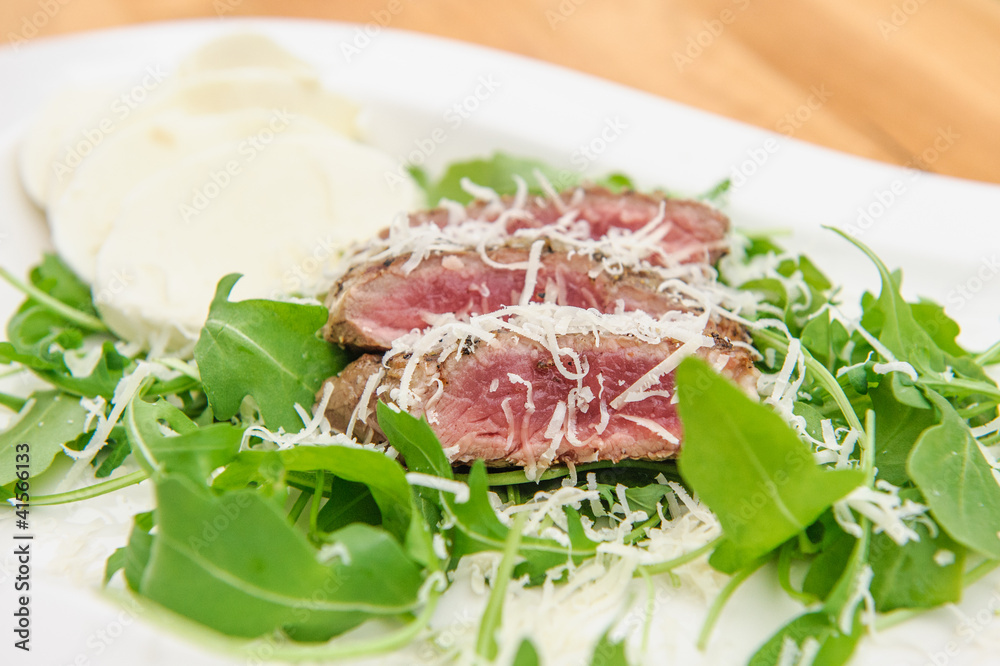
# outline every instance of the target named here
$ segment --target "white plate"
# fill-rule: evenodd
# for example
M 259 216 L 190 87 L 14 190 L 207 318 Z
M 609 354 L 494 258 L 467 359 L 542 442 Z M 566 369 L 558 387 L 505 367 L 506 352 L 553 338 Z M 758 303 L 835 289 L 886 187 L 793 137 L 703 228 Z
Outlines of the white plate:
M 43 218 L 20 191 L 13 168 L 13 142 L 48 95 L 71 82 L 101 80 L 138 81 L 147 67 L 169 70 L 179 57 L 210 37 L 229 31 L 250 29 L 266 33 L 321 69 L 329 86 L 360 102 L 366 110 L 368 140 L 404 160 L 418 158 L 433 170 L 454 159 L 500 150 L 539 157 L 564 168 L 595 174 L 622 169 L 646 186 L 661 185 L 678 192 L 699 193 L 727 177 L 735 178 L 728 209 L 737 226 L 794 229 L 787 245 L 807 253 L 838 283 L 845 285 L 845 301 L 854 301 L 863 289 L 878 289 L 876 272 L 852 247 L 820 225 L 854 226 L 891 267 L 905 268 L 904 293 L 937 299 L 963 326 L 962 342 L 980 348 L 999 338 L 1000 282 L 998 271 L 1000 187 L 908 171 L 819 148 L 564 69 L 504 53 L 435 38 L 384 29 L 368 37 L 355 25 L 289 20 L 230 20 L 165 23 L 41 41 L 0 50 L 0 88 L 5 91 L 0 113 L 0 263 L 20 275 L 49 247 Z M 157 623 L 122 610 L 95 593 L 103 553 L 124 542 L 126 516 L 149 501 L 144 489 L 136 488 L 115 498 L 67 509 L 33 510 L 36 528 L 33 610 L 33 651 L 28 659 L 11 647 L 13 592 L 10 521 L 3 519 L 0 607 L 3 663 L 74 664 L 213 664 L 233 662 L 163 631 Z M 940 609 L 864 642 L 854 663 L 934 664 L 980 663 L 1000 645 L 1000 625 L 991 611 L 1000 608 L 1000 575 L 971 589 L 960 608 Z M 747 654 L 796 610 L 773 590 L 776 584 L 766 571 L 737 594 L 716 631 L 712 651 L 699 657 L 690 646 L 665 645 L 680 636 L 693 641 L 702 611 L 690 612 L 690 603 L 672 602 L 657 610 L 656 622 L 677 623 L 673 631 L 656 624 L 648 663 L 660 663 L 665 654 L 685 655 L 685 662 L 726 663 Z M 456 608 L 439 613 L 437 626 L 458 632 L 470 624 Z M 10 312 L 20 297 L 4 284 L 0 286 L 0 315 Z M 66 535 L 92 535 L 87 545 Z

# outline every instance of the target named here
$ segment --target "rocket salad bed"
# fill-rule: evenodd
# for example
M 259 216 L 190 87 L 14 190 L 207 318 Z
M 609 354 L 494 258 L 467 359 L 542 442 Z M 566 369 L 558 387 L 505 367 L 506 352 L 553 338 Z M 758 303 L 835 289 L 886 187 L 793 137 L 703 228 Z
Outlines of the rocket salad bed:
M 69 480 L 95 473 L 97 481 L 62 494 L 31 498 L 34 505 L 78 501 L 147 480 L 155 487 L 156 510 L 136 516 L 129 541 L 108 560 L 107 579 L 121 572 L 134 593 L 233 638 L 247 651 L 267 638 L 273 659 L 303 660 L 356 656 L 395 650 L 422 635 L 461 557 L 482 551 L 502 552 L 473 650 L 484 662 L 496 659 L 505 590 L 515 578 L 532 585 L 569 580 L 583 563 L 635 554 L 634 576 L 666 575 L 707 555 L 710 566 L 732 576 L 709 610 L 698 643 L 706 645 L 722 607 L 740 583 L 769 561 L 777 564 L 778 584 L 804 605 L 803 613 L 762 644 L 750 663 L 846 663 L 868 629 L 897 623 L 925 609 L 958 600 L 964 588 L 1000 564 L 1000 491 L 996 461 L 1000 391 L 983 369 L 1000 360 L 1000 345 L 975 355 L 955 343 L 958 327 L 936 303 L 903 301 L 899 273 L 891 273 L 865 245 L 852 241 L 880 269 L 880 293 L 863 296 L 860 323 L 840 315 L 833 285 L 807 258 L 787 255 L 768 238 L 755 238 L 735 247 L 719 266 L 721 281 L 755 296 L 755 312 L 745 313 L 764 374 L 759 404 L 696 358 L 683 361 L 675 376 L 685 439 L 679 461 L 629 461 L 549 468 L 534 482 L 521 471 L 487 469 L 483 462 L 454 470 L 427 423 L 380 404 L 377 419 L 392 448 L 389 454 L 330 431 L 321 409 L 310 411 L 323 380 L 343 369 L 352 356 L 316 335 L 327 319 L 326 307 L 305 302 L 228 301 L 237 275 L 222 278 L 192 359 L 149 358 L 114 339 L 99 318 L 89 289 L 54 256 L 46 256 L 25 283 L 3 271 L 29 297 L 10 321 L 0 359 L 14 370 L 30 371 L 52 386 L 27 397 L 0 396 L 20 416 L 0 437 L 0 460 L 13 459 L 16 443 L 31 443 L 31 477 L 42 478 L 57 455 L 76 457 Z M 468 198 L 458 185 L 463 176 L 503 191 L 513 172 L 528 174 L 536 165 L 502 157 L 456 165 L 438 182 L 419 177 L 430 197 Z M 666 561 L 654 554 L 695 504 L 694 496 L 715 514 L 701 546 Z M 608 631 L 594 650 L 593 664 L 622 664 L 644 660 L 642 637 L 614 644 Z M 370 639 L 329 640 L 374 617 L 402 620 L 397 629 Z M 536 648 L 526 638 L 516 650 L 515 665 L 540 663 Z M 0 494 L 13 497 L 13 464 L 0 466 Z M 605 184 L 626 187 L 629 179 L 615 175 Z

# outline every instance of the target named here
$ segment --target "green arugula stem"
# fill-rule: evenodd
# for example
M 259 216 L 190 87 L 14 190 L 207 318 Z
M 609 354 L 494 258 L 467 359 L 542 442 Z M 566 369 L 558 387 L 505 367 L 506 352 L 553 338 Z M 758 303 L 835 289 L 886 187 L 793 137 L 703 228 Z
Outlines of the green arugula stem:
M 489 599 L 481 620 L 476 645 L 476 654 L 481 657 L 491 662 L 496 658 L 498 651 L 495 634 L 500 624 L 502 611 L 508 584 L 511 578 L 523 535 L 523 528 L 528 516 L 528 512 L 523 512 L 516 515 L 505 542 L 503 553 L 493 584 Z
M 867 437 L 863 442 L 859 437 L 859 442 L 861 447 L 860 456 L 861 466 L 866 475 L 866 484 L 870 487 L 874 487 L 875 479 L 875 455 L 874 448 Z M 869 409 L 866 413 L 866 432 L 875 433 L 875 412 Z
M 318 531 L 317 526 L 319 510 L 325 484 L 325 471 L 321 469 L 316 472 L 316 483 L 312 498 L 312 502 L 310 508 L 309 525 L 310 523 L 310 532 L 315 535 Z
M 663 473 L 667 478 L 680 479 L 675 462 L 662 462 L 635 460 L 623 460 L 616 463 L 609 461 L 603 461 L 577 466 L 576 473 L 580 475 L 590 471 L 612 468 L 621 469 L 640 469 L 655 472 Z M 491 487 L 533 483 L 571 476 L 570 470 L 565 467 L 547 469 L 535 480 L 529 480 L 524 471 L 516 471 L 492 473 L 487 473 L 487 483 Z M 469 474 L 455 474 L 455 479 L 467 481 Z
M 882 631 L 925 613 L 936 608 L 904 608 L 881 615 L 875 622 L 876 631 Z M 963 588 L 966 588 L 978 581 L 1000 566 L 1000 560 L 985 560 L 969 571 L 963 577 Z
M 637 570 L 640 575 L 654 575 L 667 572 L 690 562 L 710 552 L 721 543 L 724 537 L 720 535 L 711 541 L 696 549 L 670 560 L 654 564 L 640 566 Z
M 371 639 L 337 642 L 324 645 L 294 644 L 269 644 L 267 653 L 276 661 L 299 662 L 303 661 L 318 662 L 334 661 L 364 657 L 391 652 L 410 644 L 428 625 L 436 609 L 441 593 L 436 587 L 432 587 L 424 608 L 416 618 L 400 629 Z M 254 642 L 244 648 L 252 657 Z
M 705 651 L 712 632 L 724 606 L 741 584 L 764 565 L 768 558 L 762 558 L 756 562 L 749 565 L 735 574 L 730 579 L 713 601 L 710 607 L 704 623 L 698 637 L 697 646 L 700 651 Z
M 33 496 L 30 503 L 34 506 L 59 505 L 94 498 L 130 486 L 138 484 L 148 478 L 147 472 L 143 470 L 138 470 L 129 474 L 98 483 L 76 490 L 49 495 Z
M 982 366 L 987 366 L 1000 363 L 1000 340 L 995 343 L 985 351 L 975 357 L 975 362 Z
M 797 544 L 793 541 L 788 541 L 780 548 L 777 567 L 779 583 L 784 591 L 791 597 L 806 605 L 814 603 L 818 600 L 816 596 L 802 591 L 795 588 L 791 581 L 791 572 L 792 554 Z
M 773 227 L 771 228 L 764 228 L 751 230 L 742 228 L 738 230 L 739 234 L 750 240 L 769 240 L 775 237 L 791 237 L 794 233 L 792 229 L 785 227 Z
M 18 413 L 28 401 L 24 398 L 0 392 L 0 404 Z
M 992 416 L 996 415 L 997 405 L 991 401 L 987 403 L 980 403 L 972 407 L 958 409 L 956 410 L 962 418 L 968 421 L 978 416 L 985 414 Z
M 863 444 L 867 444 L 868 436 L 850 402 L 839 383 L 826 366 L 816 361 L 806 349 L 801 349 L 807 369 L 813 373 L 815 378 L 828 392 L 837 404 L 850 426 L 859 432 L 859 439 L 864 440 Z M 757 329 L 752 332 L 773 345 L 783 348 L 787 354 L 788 341 L 780 336 L 765 330 Z
M 313 496 L 312 490 L 303 490 L 300 493 L 288 515 L 289 524 L 295 525 L 306 505 Z
M 4 268 L 0 266 L 0 277 L 17 289 L 38 302 L 48 309 L 83 328 L 92 331 L 104 332 L 108 330 L 105 324 L 99 319 L 69 306 L 34 286 L 20 280 Z
M 930 377 L 921 377 L 920 382 L 925 386 L 947 395 L 952 393 L 952 389 L 962 389 L 971 392 L 980 393 L 996 400 L 1000 401 L 1000 388 L 985 382 L 956 378 L 949 380 L 937 379 Z
M 646 535 L 648 530 L 660 522 L 660 518 L 658 514 L 655 514 L 640 525 L 636 527 L 625 537 L 624 541 L 628 544 L 633 544 Z

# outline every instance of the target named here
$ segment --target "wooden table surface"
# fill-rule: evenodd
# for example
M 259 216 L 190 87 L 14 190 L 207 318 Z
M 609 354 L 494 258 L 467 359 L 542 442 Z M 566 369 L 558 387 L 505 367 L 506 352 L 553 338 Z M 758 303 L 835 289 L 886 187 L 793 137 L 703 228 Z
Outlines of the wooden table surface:
M 165 19 L 267 15 L 387 23 L 390 27 L 441 35 L 542 59 L 612 80 L 706 110 L 854 154 L 959 177 L 1000 183 L 1000 0 L 512 0 L 3 0 L 0 4 L 0 39 L 6 42 Z

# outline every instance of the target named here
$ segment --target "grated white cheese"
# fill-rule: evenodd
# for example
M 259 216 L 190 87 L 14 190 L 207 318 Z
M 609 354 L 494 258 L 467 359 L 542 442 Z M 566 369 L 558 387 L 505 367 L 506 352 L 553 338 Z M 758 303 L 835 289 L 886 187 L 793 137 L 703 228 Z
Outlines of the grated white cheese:
M 406 479 L 410 485 L 430 488 L 438 491 L 452 493 L 455 497 L 455 501 L 460 504 L 467 502 L 470 497 L 470 491 L 468 485 L 460 481 L 454 480 L 417 472 L 407 472 Z
M 619 414 L 620 417 L 643 427 L 652 432 L 666 441 L 672 444 L 679 444 L 680 441 L 678 437 L 656 422 L 648 418 L 624 414 Z
M 912 381 L 917 381 L 918 377 L 917 372 L 910 363 L 898 361 L 893 362 L 879 363 L 873 364 L 873 371 L 877 374 L 884 375 L 893 372 L 900 372 L 909 376 Z
M 948 566 L 955 563 L 956 557 L 953 551 L 945 549 L 940 549 L 935 552 L 933 559 L 938 566 L 943 567 Z
M 116 386 L 112 398 L 112 409 L 106 418 L 98 417 L 98 424 L 87 444 L 79 452 L 63 447 L 64 452 L 75 460 L 72 466 L 58 486 L 58 491 L 61 492 L 73 487 L 79 477 L 88 467 L 94 458 L 107 442 L 107 438 L 119 420 L 122 414 L 152 370 L 148 362 L 139 361 L 134 371 L 121 379 Z
M 541 264 L 540 260 L 541 254 L 545 244 L 545 240 L 537 240 L 532 243 L 529 253 L 527 271 L 524 286 L 519 301 L 519 305 L 524 306 L 530 302 L 535 290 L 537 282 L 538 274 Z
M 345 544 L 339 542 L 337 543 L 323 545 L 317 554 L 317 559 L 320 563 L 327 564 L 334 561 L 339 561 L 345 566 L 350 566 L 352 562 L 351 554 Z
M 853 584 L 851 593 L 844 605 L 838 618 L 838 626 L 842 633 L 848 634 L 852 631 L 855 613 L 859 605 L 865 600 L 866 596 L 870 596 L 870 585 L 873 578 L 873 570 L 869 564 L 865 564 L 856 575 Z

